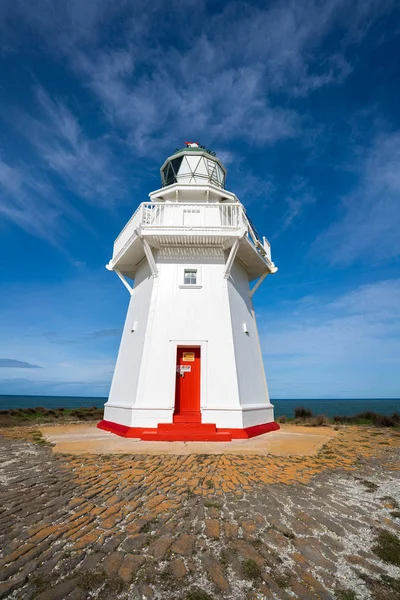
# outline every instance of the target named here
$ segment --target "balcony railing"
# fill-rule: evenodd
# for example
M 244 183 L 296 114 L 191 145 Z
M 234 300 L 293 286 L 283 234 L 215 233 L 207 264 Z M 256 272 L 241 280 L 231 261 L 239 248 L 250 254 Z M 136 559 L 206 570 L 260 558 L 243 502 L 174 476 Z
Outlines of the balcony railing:
M 246 233 L 259 252 L 270 259 L 269 244 L 264 244 L 249 221 L 241 204 L 231 204 L 211 203 L 205 204 L 195 203 L 163 203 L 145 202 L 140 205 L 115 241 L 114 246 L 114 258 L 123 249 L 138 229 L 143 233 L 150 233 L 159 230 L 170 233 L 181 230 L 219 233 L 238 230 Z

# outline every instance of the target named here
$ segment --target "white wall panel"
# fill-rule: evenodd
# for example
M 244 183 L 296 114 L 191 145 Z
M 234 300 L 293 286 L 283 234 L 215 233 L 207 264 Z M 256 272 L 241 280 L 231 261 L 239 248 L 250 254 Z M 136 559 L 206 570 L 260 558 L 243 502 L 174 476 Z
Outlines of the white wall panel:
M 112 404 L 133 406 L 136 396 L 136 392 L 141 365 L 143 348 L 147 330 L 148 316 L 153 285 L 153 281 L 148 264 L 144 261 L 137 272 L 134 284 L 134 290 L 130 301 L 120 346 L 108 402 Z M 137 322 L 137 327 L 133 333 L 131 330 L 133 322 Z

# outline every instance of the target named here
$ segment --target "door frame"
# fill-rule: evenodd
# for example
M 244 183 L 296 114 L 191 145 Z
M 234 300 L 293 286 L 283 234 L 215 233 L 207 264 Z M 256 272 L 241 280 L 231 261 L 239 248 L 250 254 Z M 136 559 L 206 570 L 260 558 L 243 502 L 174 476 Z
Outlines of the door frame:
M 187 347 L 191 346 L 200 348 L 200 413 L 202 413 L 202 409 L 207 407 L 207 340 L 191 340 L 170 340 L 170 348 L 168 361 L 170 377 L 169 382 L 169 395 L 170 399 L 169 406 L 174 412 L 175 408 L 176 375 L 176 364 L 178 347 Z

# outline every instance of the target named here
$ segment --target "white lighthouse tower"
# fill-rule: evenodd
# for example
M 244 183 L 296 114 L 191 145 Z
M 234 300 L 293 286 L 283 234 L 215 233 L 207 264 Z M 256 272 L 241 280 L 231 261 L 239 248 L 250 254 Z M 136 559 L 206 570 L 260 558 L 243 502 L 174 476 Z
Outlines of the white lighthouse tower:
M 120 435 L 148 440 L 227 440 L 252 437 L 280 427 L 274 422 L 273 407 L 269 399 L 252 300 L 252 296 L 267 275 L 277 270 L 271 259 L 270 246 L 266 238 L 260 239 L 235 194 L 225 189 L 226 170 L 216 155 L 195 143 L 187 142 L 185 148 L 176 151 L 161 167 L 162 187 L 149 194 L 150 201 L 141 204 L 115 241 L 112 261 L 106 267 L 116 272 L 131 296 L 109 398 L 105 405 L 104 420 L 97 426 Z M 134 281 L 132 287 L 126 278 Z

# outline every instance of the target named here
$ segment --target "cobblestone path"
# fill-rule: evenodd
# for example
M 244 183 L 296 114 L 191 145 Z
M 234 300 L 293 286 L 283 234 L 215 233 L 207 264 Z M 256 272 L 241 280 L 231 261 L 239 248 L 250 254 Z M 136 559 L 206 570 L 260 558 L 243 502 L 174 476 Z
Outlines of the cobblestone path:
M 348 427 L 344 429 L 314 457 L 233 456 L 229 455 L 149 456 L 139 455 L 54 455 L 49 447 L 37 445 L 27 429 L 3 430 L 0 440 L 1 483 L 0 542 L 0 597 L 18 600 L 144 599 L 189 600 L 337 599 L 342 600 L 362 599 L 391 600 L 400 597 L 400 566 L 400 556 L 396 557 L 396 537 L 400 531 L 400 482 L 399 457 L 400 435 L 390 430 Z M 395 550 L 394 554 L 377 554 L 378 540 L 383 531 Z

